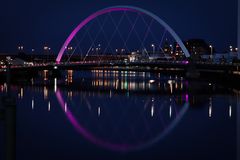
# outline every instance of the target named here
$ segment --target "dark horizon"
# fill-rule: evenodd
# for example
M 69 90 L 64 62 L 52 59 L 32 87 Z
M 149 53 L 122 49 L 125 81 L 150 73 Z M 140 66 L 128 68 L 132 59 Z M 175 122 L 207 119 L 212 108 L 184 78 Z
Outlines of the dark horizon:
M 24 45 L 25 50 L 28 54 L 33 47 L 37 53 L 42 53 L 44 45 L 50 46 L 55 54 L 59 51 L 65 40 L 72 30 L 85 18 L 96 11 L 108 7 L 116 5 L 130 5 L 139 7 L 150 11 L 157 15 L 170 25 L 180 37 L 184 41 L 189 39 L 198 38 L 203 39 L 214 46 L 216 50 L 222 52 L 228 50 L 229 45 L 236 47 L 237 43 L 237 1 L 233 0 L 231 2 L 223 2 L 215 0 L 211 1 L 204 0 L 200 1 L 192 1 L 190 0 L 182 2 L 172 0 L 168 1 L 162 1 L 152 0 L 145 2 L 140 2 L 134 1 L 130 2 L 126 0 L 121 1 L 121 3 L 112 0 L 107 2 L 99 2 L 95 0 L 87 1 L 52 1 L 50 2 L 46 0 L 33 2 L 29 0 L 18 1 L 14 0 L 2 2 L 2 7 L 0 11 L 1 28 L 0 35 L 0 53 L 17 53 L 17 45 Z

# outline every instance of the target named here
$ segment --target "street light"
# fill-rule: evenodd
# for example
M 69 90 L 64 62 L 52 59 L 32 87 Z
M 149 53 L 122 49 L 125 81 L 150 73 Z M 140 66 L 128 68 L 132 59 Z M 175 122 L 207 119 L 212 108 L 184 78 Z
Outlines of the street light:
M 99 48 L 96 48 L 96 54 L 98 55 Z
M 50 52 L 51 48 L 47 46 L 44 46 L 43 48 L 45 53 L 48 54 Z
M 46 46 L 43 47 L 45 53 L 47 57 L 47 63 L 49 60 L 49 53 L 51 49 L 51 48 L 46 45 Z
M 229 46 L 230 50 L 231 53 L 233 50 L 233 46 Z
M 170 46 L 170 53 L 173 54 L 173 45 L 172 44 L 168 45 Z
M 211 45 L 209 46 L 211 50 L 211 60 L 213 57 L 213 46 Z
M 71 51 L 73 50 L 73 47 L 68 47 L 68 50 Z
M 21 51 L 23 51 L 24 47 L 21 45 L 22 46 L 18 46 L 18 50 Z
M 153 54 L 155 54 L 155 45 L 153 43 L 151 46 L 153 49 Z
M 122 48 L 121 51 L 122 55 L 125 50 L 125 49 Z

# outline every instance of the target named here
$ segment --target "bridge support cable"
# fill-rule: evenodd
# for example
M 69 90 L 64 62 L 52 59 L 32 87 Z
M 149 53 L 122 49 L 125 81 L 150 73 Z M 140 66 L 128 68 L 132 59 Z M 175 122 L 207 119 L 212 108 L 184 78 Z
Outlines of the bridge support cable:
M 150 24 L 147 24 L 147 23 L 143 16 L 141 15 L 140 15 L 142 20 L 146 26 L 147 26 L 150 33 L 155 42 L 157 43 L 159 40 L 158 41 L 156 37 L 153 33 L 151 27 L 154 20 L 152 17 L 151 20 Z M 160 50 L 161 48 L 161 44 L 157 47 L 159 47 Z M 166 32 L 166 28 L 164 31 L 164 35 Z
M 67 63 L 69 63 L 72 56 L 76 51 L 78 47 L 79 49 L 81 54 L 81 58 L 82 56 L 83 51 L 81 49 L 79 45 L 80 45 L 80 43 L 76 37 L 75 38 L 74 38 L 76 42 L 77 40 L 77 44 L 75 48 L 74 46 L 74 49 L 69 56 L 67 60 Z M 66 51 L 69 52 L 69 50 Z
M 87 35 L 87 30 L 91 29 L 92 24 L 89 24 L 89 26 L 86 26 L 83 28 L 85 31 L 81 37 L 82 38 L 78 39 L 78 35 L 76 34 L 73 39 L 76 41 L 76 47 L 74 47 L 74 49 L 71 53 L 71 54 L 68 58 L 67 63 L 69 62 L 73 54 L 78 50 L 79 50 L 81 54 L 81 58 L 82 58 L 82 54 L 84 53 L 81 47 L 80 48 L 81 43 L 85 38 L 88 34 Z M 69 52 L 68 47 L 70 46 L 66 46 L 66 51 Z
M 83 60 L 82 63 L 85 63 L 85 61 L 92 48 L 92 46 L 90 46 L 88 50 L 86 55 Z
M 69 57 L 67 58 L 67 62 L 69 62 L 73 56 L 73 54 L 79 51 L 81 54 L 85 54 L 84 59 L 81 55 L 81 60 L 89 60 L 88 56 L 92 55 L 91 60 L 95 61 L 99 58 L 99 63 L 103 60 L 109 60 L 109 57 L 115 54 L 122 54 L 129 53 L 132 51 L 138 51 L 142 50 L 147 53 L 150 47 L 147 43 L 157 44 L 155 50 L 155 46 L 151 48 L 154 54 L 156 50 L 163 51 L 162 44 L 167 32 L 167 36 L 171 36 L 170 41 L 174 40 L 178 43 L 186 57 L 190 56 L 186 48 L 181 40 L 171 27 L 167 24 L 161 19 L 159 17 L 148 11 L 137 7 L 129 6 L 115 6 L 113 7 L 106 8 L 92 14 L 82 21 L 72 32 L 68 37 L 61 48 L 55 62 L 59 63 L 64 53 L 68 53 Z M 156 29 L 156 34 L 153 33 L 153 29 L 155 24 L 157 24 L 163 28 Z M 119 16 L 118 21 L 112 16 L 115 16 L 112 12 L 120 12 L 120 14 L 115 14 Z M 125 30 L 122 32 L 120 32 L 120 26 L 124 26 Z M 100 22 L 100 20 L 103 20 L 101 15 L 105 15 L 104 23 Z M 77 44 L 70 49 L 70 51 L 67 47 L 74 44 L 73 43 Z M 78 38 L 76 34 L 82 34 L 83 31 L 85 31 L 83 35 Z M 110 60 L 116 60 L 120 58 L 116 56 L 117 57 L 110 58 Z M 91 25 L 94 24 L 92 28 L 88 28 L 88 25 Z M 122 47 L 120 51 L 118 51 L 118 47 Z M 127 21 L 123 24 L 123 19 Z M 143 23 L 143 27 L 139 28 L 137 26 L 142 26 Z M 129 44 L 133 44 L 130 48 Z M 137 55 L 136 59 L 140 58 Z M 136 16 L 133 19 L 132 16 Z M 112 26 L 112 29 L 108 28 Z M 160 32 L 164 32 L 163 35 Z M 162 39 L 160 39 L 161 35 L 162 35 Z M 104 45 L 100 45 L 101 42 Z M 139 46 L 139 50 L 135 50 L 138 48 Z M 78 31 L 82 30 L 82 32 Z M 135 36 L 133 40 L 133 36 Z M 164 45 L 168 44 L 168 42 Z M 90 48 L 87 46 L 91 46 Z M 115 51 L 115 47 L 117 48 Z
M 145 44 L 144 46 L 143 42 L 140 37 L 135 28 L 133 30 L 137 38 L 140 43 L 142 48 L 145 48 Z M 128 15 L 126 15 L 128 22 L 132 24 L 133 25 L 131 21 L 131 20 Z M 140 49 L 141 49 L 141 48 L 140 47 Z
M 107 43 L 107 45 L 103 53 L 106 53 L 107 49 L 111 48 L 110 45 L 113 39 L 117 32 L 117 30 L 119 26 L 123 20 L 124 16 L 124 15 L 125 14 L 121 15 L 119 22 L 117 24 L 117 28 L 116 26 L 111 37 Z
M 164 38 L 167 32 L 166 28 L 164 31 L 160 42 L 159 45 L 160 50 L 163 52 L 162 45 Z
M 82 54 L 83 52 L 79 45 L 80 45 L 80 43 L 75 36 L 74 40 L 78 42 L 77 43 L 76 47 L 74 47 L 74 48 L 70 54 L 69 53 L 68 58 L 66 62 L 69 63 L 71 58 L 73 55 L 77 50 L 78 49 L 79 50 L 81 54 L 81 58 L 82 58 Z M 68 54 L 69 52 L 68 48 L 67 50 L 66 48 L 67 52 Z
M 133 25 L 131 27 L 130 31 L 127 36 L 125 43 L 124 41 L 124 46 L 127 47 L 127 43 L 129 39 L 132 34 L 133 30 L 135 27 L 139 18 L 139 16 L 137 16 L 137 18 L 133 21 Z M 130 53 L 130 49 L 128 52 Z
M 68 60 L 69 63 L 70 59 L 74 53 L 75 53 L 78 48 L 81 54 L 81 60 L 83 58 L 82 54 L 84 53 L 81 47 L 80 48 L 81 43 L 83 40 L 87 35 L 87 34 L 86 30 L 90 28 L 91 27 L 91 23 L 90 26 L 85 26 L 85 31 L 83 35 L 84 36 L 81 36 L 80 40 L 78 40 L 78 36 L 76 36 L 78 35 L 74 36 L 75 41 L 77 41 L 77 44 L 72 53 L 69 59 Z
M 96 45 L 95 44 L 97 39 L 102 31 L 105 24 L 107 20 L 107 17 L 105 17 L 103 24 L 100 24 L 99 28 L 100 28 L 97 33 L 95 37 L 93 37 L 95 38 L 91 37 L 91 43 L 90 47 L 87 52 L 86 56 L 85 56 L 83 61 L 85 62 L 85 61 L 87 57 L 93 48 L 95 52 L 95 49 Z M 98 51 L 97 54 L 99 62 L 101 61 L 101 56 L 100 58 Z
M 150 33 L 155 42 L 153 42 L 158 44 L 159 52 L 160 50 L 163 54 L 164 52 L 164 51 L 162 47 L 163 40 L 167 32 L 167 31 L 168 30 L 164 29 L 163 35 L 159 44 L 158 41 L 156 37 L 153 33 L 151 28 L 152 24 L 153 20 L 154 21 L 153 17 L 152 19 L 150 23 L 151 24 L 147 24 L 147 23 L 143 16 L 141 14 L 141 17 L 144 23 L 148 28 L 148 30 Z M 144 44 L 145 41 L 145 37 L 143 42 Z M 166 56 L 164 53 L 164 58 Z M 146 37 L 147 39 L 147 36 Z
M 103 23 L 104 24 L 101 24 L 98 18 L 96 18 L 99 26 L 100 26 L 100 29 L 103 34 L 105 41 L 108 41 L 108 38 L 106 32 L 103 30 L 105 29 L 103 29 L 107 19 L 109 19 L 108 15 L 107 17 L 106 15 Z M 112 47 L 110 47 L 111 52 L 114 53 L 114 49 L 113 51 Z
M 109 14 L 112 21 L 112 22 L 116 28 L 119 35 L 123 43 L 123 47 L 121 48 L 125 48 L 127 52 L 128 53 L 132 52 L 131 51 L 127 45 L 127 43 L 132 34 L 133 30 L 134 30 L 137 23 L 139 19 L 140 15 L 138 12 L 137 15 L 135 19 L 132 21 L 131 19 L 129 22 L 131 26 L 130 25 L 130 30 L 127 35 L 125 39 L 124 38 L 122 34 L 119 29 L 119 25 L 118 27 L 114 19 L 111 14 Z M 124 18 L 125 17 L 127 17 L 126 11 L 123 11 Z
M 153 22 L 153 19 L 151 19 L 151 21 L 149 25 L 146 23 L 145 24 L 147 25 L 147 29 L 144 35 L 143 42 L 143 44 L 146 40 L 150 32 L 151 27 Z M 142 17 L 142 16 L 141 15 L 141 17 Z

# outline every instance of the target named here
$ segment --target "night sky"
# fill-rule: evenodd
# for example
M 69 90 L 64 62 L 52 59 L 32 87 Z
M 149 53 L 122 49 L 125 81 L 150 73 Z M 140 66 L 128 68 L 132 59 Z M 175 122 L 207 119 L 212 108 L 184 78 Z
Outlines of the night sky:
M 39 53 L 41 53 L 45 44 L 51 47 L 55 53 L 57 53 L 70 32 L 86 17 L 96 11 L 114 5 L 133 5 L 150 11 L 156 14 L 171 26 L 183 40 L 194 38 L 201 38 L 214 45 L 217 51 L 223 51 L 227 50 L 229 45 L 233 45 L 235 47 L 237 43 L 237 0 L 220 1 L 218 0 L 186 0 L 184 1 L 174 0 L 107 0 L 103 1 L 99 0 L 60 0 L 56 1 L 44 0 L 8 0 L 4 1 L 1 1 L 0 10 L 0 53 L 16 53 L 18 44 L 23 44 L 27 52 L 34 48 Z

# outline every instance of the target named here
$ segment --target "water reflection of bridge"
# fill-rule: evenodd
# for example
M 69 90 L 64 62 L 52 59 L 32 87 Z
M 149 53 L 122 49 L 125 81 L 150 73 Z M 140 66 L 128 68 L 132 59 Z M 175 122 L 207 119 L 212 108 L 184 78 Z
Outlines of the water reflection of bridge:
M 18 96 L 19 98 L 23 97 L 24 88 L 30 88 L 37 92 L 43 93 L 46 100 L 49 93 L 58 89 L 60 89 L 64 92 L 66 92 L 70 97 L 80 91 L 85 93 L 94 94 L 108 94 L 110 98 L 113 94 L 122 95 L 156 95 L 160 96 L 165 95 L 174 95 L 179 103 L 185 102 L 187 96 L 191 104 L 197 100 L 196 95 L 208 95 L 216 93 L 217 94 L 225 94 L 230 92 L 223 89 L 219 89 L 216 85 L 208 83 L 203 83 L 188 81 L 181 76 L 175 75 L 165 75 L 160 73 L 140 72 L 130 71 L 102 70 L 80 71 L 67 70 L 62 73 L 62 77 L 51 77 L 51 70 L 45 70 L 40 73 L 41 78 L 39 79 L 33 78 L 28 82 L 23 83 L 15 82 L 21 86 L 19 90 Z M 13 89 L 19 88 L 17 86 L 13 85 Z M 208 99 L 206 97 L 205 101 Z M 4 88 L 4 85 L 1 87 Z
M 181 80 L 181 77 L 172 77 L 170 81 L 168 76 L 164 81 L 164 76 L 160 74 L 156 74 L 155 81 L 151 81 L 153 77 L 146 73 L 127 72 L 94 70 L 89 73 L 93 76 L 92 80 L 83 77 L 79 80 L 85 80 L 83 81 L 77 81 L 74 79 L 76 72 L 69 70 L 64 80 L 58 79 L 48 79 L 47 73 L 43 74 L 43 78 L 46 83 L 41 84 L 36 81 L 32 84 L 27 85 L 19 86 L 12 85 L 13 92 L 17 92 L 19 96 L 19 100 L 29 94 L 23 94 L 31 89 L 35 93 L 44 93 L 44 98 L 48 101 L 46 110 L 49 112 L 53 112 L 57 107 L 54 108 L 53 102 L 50 95 L 56 94 L 59 89 L 64 96 L 64 101 L 63 105 L 65 113 L 68 113 L 71 108 L 72 113 L 78 114 L 74 112 L 74 107 L 71 107 L 71 99 L 72 97 L 74 102 L 79 101 L 81 96 L 81 100 L 93 97 L 102 102 L 97 105 L 92 104 L 92 109 L 90 113 L 100 117 L 104 116 L 109 108 L 104 107 L 106 100 L 111 101 L 111 94 L 114 99 L 114 92 L 111 93 L 110 91 L 115 91 L 118 96 L 121 92 L 125 94 L 129 92 L 132 93 L 142 93 L 139 91 L 143 90 L 142 94 L 148 94 L 153 97 L 153 98 L 148 101 L 147 115 L 155 117 L 155 116 L 162 117 L 157 114 L 158 106 L 155 104 L 162 104 L 156 99 L 159 99 L 158 93 L 161 94 L 160 90 L 165 88 L 160 85 L 160 89 L 155 92 L 151 92 L 151 88 L 145 88 L 149 84 L 154 86 L 158 86 L 159 81 L 156 77 L 160 76 L 163 80 L 159 82 L 168 84 L 172 82 L 173 86 L 176 90 L 180 90 L 179 95 L 175 92 L 174 88 L 172 94 L 168 88 L 165 92 L 163 90 L 163 94 L 167 93 L 166 97 L 166 101 L 172 102 L 176 105 L 181 105 L 185 103 L 187 99 L 191 100 L 191 96 L 184 94 L 185 90 L 181 91 L 181 87 L 175 87 L 177 82 L 177 86 L 181 86 L 182 81 L 183 89 L 186 84 L 183 79 Z M 215 107 L 213 102 L 213 98 L 209 98 L 209 118 L 215 117 Z M 174 109 L 173 105 L 166 106 L 165 113 L 168 117 L 174 118 Z M 126 82 L 120 83 L 124 86 L 116 89 L 116 79 L 126 79 L 128 87 L 124 88 Z M 141 100 L 135 96 L 130 94 L 128 100 L 132 102 Z M 30 97 L 29 102 L 33 101 L 32 102 L 32 109 L 34 109 L 34 106 L 37 102 L 37 98 L 34 96 L 32 100 Z M 225 109 L 227 115 L 229 111 L 229 114 L 230 119 L 232 115 L 233 106 L 229 106 L 229 110 Z M 141 84 L 138 90 L 138 83 L 142 83 L 143 79 L 146 84 L 144 90 Z M 103 88 L 99 90 L 105 94 L 98 94 L 99 88 Z M 130 83 L 137 83 L 132 86 L 130 88 Z M 79 82 L 78 87 L 73 84 Z M 79 86 L 83 86 L 85 88 L 78 88 Z M 104 99 L 101 98 L 103 95 L 106 96 Z M 209 96 L 206 96 L 205 103 Z M 4 85 L 0 87 L 4 89 Z M 127 94 L 123 96 L 127 98 Z M 91 99 L 87 101 L 92 102 Z M 152 96 L 151 93 L 155 93 Z M 86 83 L 89 85 L 91 86 L 87 86 Z M 188 83 L 190 86 L 192 85 Z M 217 92 L 218 94 L 221 92 Z M 84 103 L 85 106 L 85 100 Z

